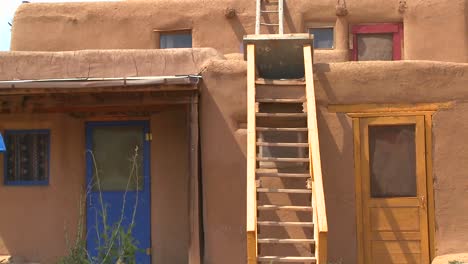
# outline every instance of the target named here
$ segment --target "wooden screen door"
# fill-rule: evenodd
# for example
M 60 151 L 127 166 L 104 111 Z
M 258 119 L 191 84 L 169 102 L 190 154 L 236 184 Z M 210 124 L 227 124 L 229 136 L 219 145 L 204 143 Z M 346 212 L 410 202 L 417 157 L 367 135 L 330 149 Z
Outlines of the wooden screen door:
M 361 161 L 360 160 L 362 185 L 362 243 L 364 255 L 363 257 L 366 264 L 393 264 L 399 263 L 430 264 L 428 230 L 425 147 L 424 116 L 400 116 L 398 117 L 376 117 L 360 119 Z

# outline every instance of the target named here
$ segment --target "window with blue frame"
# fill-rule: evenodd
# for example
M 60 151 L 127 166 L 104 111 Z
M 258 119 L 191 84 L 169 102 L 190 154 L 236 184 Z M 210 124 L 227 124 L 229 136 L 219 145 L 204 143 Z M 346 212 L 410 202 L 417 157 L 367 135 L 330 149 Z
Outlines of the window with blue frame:
M 165 31 L 159 32 L 159 47 L 160 49 L 181 48 L 192 48 L 192 35 L 190 30 L 177 30 L 175 31 Z
M 50 139 L 50 134 L 49 130 L 7 130 L 4 134 L 4 141 L 6 146 L 5 161 L 4 160 L 5 170 L 4 181 L 6 185 L 47 185 L 49 181 Z
M 314 48 L 319 49 L 333 49 L 334 47 L 335 42 L 334 37 L 334 28 L 332 27 L 318 27 L 314 28 L 309 28 L 309 33 L 314 35 Z

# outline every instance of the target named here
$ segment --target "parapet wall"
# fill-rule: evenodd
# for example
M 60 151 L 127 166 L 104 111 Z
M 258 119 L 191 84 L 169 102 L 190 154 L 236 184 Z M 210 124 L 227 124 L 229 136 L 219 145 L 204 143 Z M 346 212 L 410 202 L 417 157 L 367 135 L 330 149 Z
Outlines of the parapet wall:
M 225 54 L 240 52 L 243 35 L 254 34 L 255 14 L 255 1 L 247 0 L 205 0 L 201 1 L 185 0 L 150 0 L 148 1 L 133 1 L 90 3 L 51 3 L 24 4 L 18 9 L 13 24 L 11 49 L 18 51 L 65 51 L 91 49 L 153 49 L 158 47 L 157 35 L 154 30 L 192 29 L 193 47 L 212 47 Z M 415 0 L 411 1 L 355 0 L 339 1 L 346 4 L 348 16 L 337 17 L 336 0 L 295 0 L 285 2 L 285 31 L 292 33 L 305 32 L 307 23 L 330 23 L 335 26 L 336 49 L 316 51 L 319 61 L 329 62 L 336 61 L 347 61 L 349 57 L 349 27 L 354 24 L 367 23 L 400 22 L 404 24 L 403 58 L 411 60 L 432 60 L 462 62 L 468 62 L 468 0 L 447 0 L 435 1 Z M 229 8 L 236 10 L 236 16 L 227 19 L 224 11 Z

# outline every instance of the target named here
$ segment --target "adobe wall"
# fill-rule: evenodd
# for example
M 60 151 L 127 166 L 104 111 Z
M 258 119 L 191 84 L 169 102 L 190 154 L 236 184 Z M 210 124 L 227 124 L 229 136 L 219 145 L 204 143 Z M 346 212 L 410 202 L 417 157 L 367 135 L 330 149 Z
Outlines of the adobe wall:
M 8 255 L 20 257 L 26 261 L 46 263 L 52 263 L 67 252 L 67 235 L 70 243 L 74 242 L 79 215 L 79 206 L 80 198 L 85 189 L 85 121 L 62 114 L 39 114 L 27 115 L 16 114 L 12 115 L 0 115 L 0 130 L 9 129 L 50 129 L 51 133 L 50 165 L 49 186 L 6 186 L 0 183 L 0 255 Z M 151 129 L 154 139 L 151 144 L 151 236 L 153 263 L 187 263 L 188 233 L 188 149 L 186 119 L 186 108 L 160 112 L 151 116 Z M 3 155 L 0 155 L 0 171 L 3 171 Z
M 181 0 L 150 0 L 146 1 L 130 1 L 99 3 L 48 3 L 23 4 L 18 9 L 13 23 L 11 49 L 18 51 L 65 51 L 89 49 L 153 49 L 158 47 L 157 34 L 152 30 L 192 29 L 193 47 L 212 47 L 225 54 L 239 52 L 243 36 L 254 33 L 255 15 L 255 1 L 245 0 L 207 0 L 203 1 Z M 336 0 L 296 0 L 286 1 L 285 14 L 285 32 L 299 33 L 305 31 L 305 24 L 315 22 L 328 22 L 336 25 L 336 49 L 317 51 L 317 60 L 327 62 L 348 60 L 348 43 L 349 25 L 364 23 L 404 22 L 404 39 L 403 58 L 414 60 L 434 60 L 460 62 L 468 62 L 468 0 L 452 0 L 430 1 L 423 0 L 401 1 L 369 0 L 346 0 L 348 15 L 344 17 L 336 17 Z M 225 8 L 232 8 L 236 10 L 237 15 L 229 19 L 225 17 Z M 403 12 L 399 12 L 400 7 L 399 2 L 405 3 L 402 7 Z
M 468 231 L 468 206 L 465 202 L 468 183 L 464 174 L 468 167 L 466 160 L 468 149 L 466 124 L 463 120 L 468 119 L 468 64 L 442 63 L 417 61 L 413 62 L 364 62 L 321 64 L 315 65 L 315 83 L 319 109 L 318 116 L 325 194 L 329 224 L 329 261 L 341 260 L 345 263 L 356 263 L 355 181 L 354 176 L 353 130 L 350 118 L 344 114 L 330 113 L 327 108 L 328 104 L 387 103 L 417 103 L 457 101 L 452 109 L 438 112 L 434 115 L 433 140 L 433 150 L 436 226 L 436 255 L 466 251 L 467 243 L 464 236 Z M 222 259 L 224 263 L 243 263 L 246 257 L 245 214 L 246 128 L 246 62 L 235 60 L 212 61 L 204 70 L 201 97 L 201 142 L 204 196 L 205 250 L 206 264 L 217 263 Z

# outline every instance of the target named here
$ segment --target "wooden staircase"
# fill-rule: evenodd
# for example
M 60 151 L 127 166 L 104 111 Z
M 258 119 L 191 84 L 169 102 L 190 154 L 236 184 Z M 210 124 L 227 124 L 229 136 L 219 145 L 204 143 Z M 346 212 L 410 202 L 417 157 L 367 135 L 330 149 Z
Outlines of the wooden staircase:
M 248 83 L 248 125 L 247 178 L 247 239 L 248 263 L 311 263 L 326 264 L 327 238 L 328 230 L 323 189 L 321 167 L 313 77 L 312 45 L 303 45 L 305 77 L 303 79 L 269 80 L 258 78 L 256 70 L 255 44 L 247 43 Z

